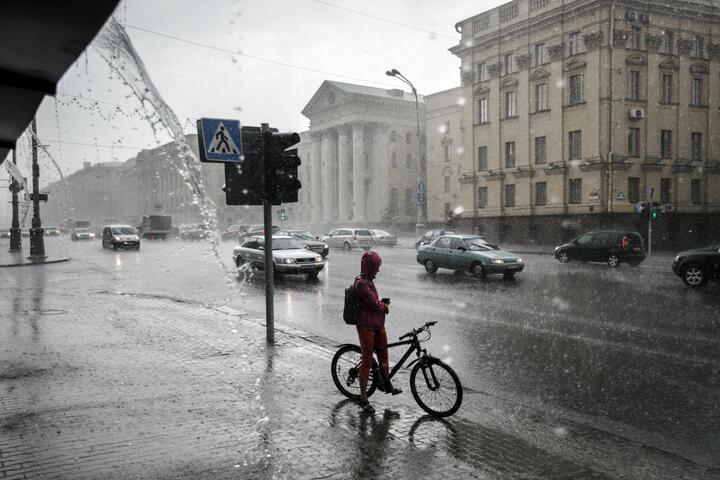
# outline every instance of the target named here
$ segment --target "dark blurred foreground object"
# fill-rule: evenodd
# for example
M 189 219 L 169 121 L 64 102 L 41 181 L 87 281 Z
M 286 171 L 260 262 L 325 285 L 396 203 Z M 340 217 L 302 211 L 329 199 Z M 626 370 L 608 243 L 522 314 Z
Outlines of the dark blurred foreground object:
M 675 257 L 673 265 L 673 271 L 676 275 L 680 276 L 685 284 L 692 288 L 704 287 L 710 279 L 720 280 L 720 243 L 719 245 L 682 252 Z

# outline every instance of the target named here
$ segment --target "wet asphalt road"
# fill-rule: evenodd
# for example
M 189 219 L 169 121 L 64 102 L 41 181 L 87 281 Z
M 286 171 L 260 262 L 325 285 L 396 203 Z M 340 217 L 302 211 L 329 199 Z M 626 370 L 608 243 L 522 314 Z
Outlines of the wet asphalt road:
M 715 466 L 720 461 L 720 288 L 716 283 L 701 291 L 688 291 L 665 263 L 651 261 L 637 269 L 624 266 L 613 271 L 603 264 L 560 264 L 548 255 L 523 255 L 527 268 L 511 282 L 498 277 L 478 279 L 444 270 L 429 276 L 415 260 L 415 250 L 405 248 L 379 249 L 384 262 L 376 283 L 381 296 L 392 297 L 391 313 L 386 322 L 392 339 L 427 321 L 439 320 L 427 349 L 452 364 L 467 387 L 486 392 L 496 399 L 532 406 L 556 414 Z M 49 239 L 48 247 L 71 256 L 74 262 L 84 262 L 88 269 L 105 272 L 104 281 L 90 289 L 157 295 L 210 304 L 226 303 L 261 319 L 264 314 L 264 274 L 258 273 L 245 281 L 238 279 L 231 264 L 231 243 L 220 244 L 222 267 L 206 243 L 144 242 L 140 252 L 103 252 L 98 242 L 76 244 L 66 239 Z M 277 322 L 343 343 L 356 341 L 354 331 L 341 321 L 343 291 L 358 273 L 361 251 L 344 252 L 332 250 L 325 270 L 315 283 L 302 277 L 286 277 L 277 283 L 275 306 Z

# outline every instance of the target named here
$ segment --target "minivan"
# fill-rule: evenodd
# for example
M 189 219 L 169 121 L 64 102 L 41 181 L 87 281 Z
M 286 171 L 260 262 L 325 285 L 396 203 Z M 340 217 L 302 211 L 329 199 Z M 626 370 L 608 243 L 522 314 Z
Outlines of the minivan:
M 645 258 L 643 239 L 639 233 L 627 231 L 600 231 L 585 233 L 568 243 L 555 247 L 555 258 L 562 263 L 566 263 L 572 260 L 599 262 L 606 262 L 612 269 L 624 262 L 632 266 L 638 266 Z

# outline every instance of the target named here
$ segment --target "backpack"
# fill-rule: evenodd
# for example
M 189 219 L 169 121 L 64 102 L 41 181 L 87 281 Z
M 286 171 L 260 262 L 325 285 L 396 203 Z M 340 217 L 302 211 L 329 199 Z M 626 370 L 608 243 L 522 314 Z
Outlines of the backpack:
M 351 325 L 356 325 L 358 321 L 359 315 L 362 305 L 361 301 L 357 298 L 356 291 L 356 282 L 358 277 L 357 276 L 353 284 L 345 289 L 345 294 L 343 314 L 343 318 L 346 324 Z

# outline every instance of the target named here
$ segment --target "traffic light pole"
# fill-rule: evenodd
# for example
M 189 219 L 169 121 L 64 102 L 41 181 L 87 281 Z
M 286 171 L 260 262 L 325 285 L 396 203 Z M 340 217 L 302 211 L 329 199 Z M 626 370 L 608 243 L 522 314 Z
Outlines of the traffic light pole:
M 653 224 L 651 209 L 649 209 L 648 220 L 648 256 L 652 256 L 652 222 Z
M 33 203 L 33 210 L 32 227 L 30 231 L 30 260 L 41 260 L 46 259 L 44 243 L 44 233 L 40 216 L 40 202 L 42 198 L 39 187 L 39 167 L 37 149 L 37 127 L 36 121 L 34 118 L 31 124 L 33 134 L 32 139 L 32 173 L 33 193 L 31 196 Z
M 22 250 L 21 233 L 19 222 L 19 215 L 18 208 L 19 204 L 18 197 L 18 193 L 20 190 L 20 185 L 13 176 L 10 186 L 10 188 L 12 195 L 12 219 L 10 232 L 11 236 L 10 241 L 10 252 Z M 16 156 L 16 151 L 13 149 L 13 163 L 17 165 Z
M 266 341 L 268 345 L 274 345 L 274 267 L 272 245 L 272 200 L 268 194 L 270 189 L 270 179 L 265 174 L 265 192 L 263 204 L 264 228 L 264 242 L 266 289 Z M 260 125 L 262 133 L 270 132 L 269 124 L 264 123 Z M 265 157 L 266 162 L 268 157 Z

